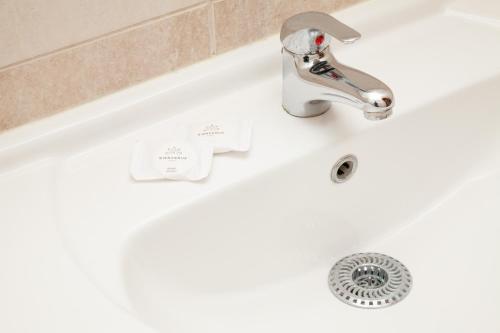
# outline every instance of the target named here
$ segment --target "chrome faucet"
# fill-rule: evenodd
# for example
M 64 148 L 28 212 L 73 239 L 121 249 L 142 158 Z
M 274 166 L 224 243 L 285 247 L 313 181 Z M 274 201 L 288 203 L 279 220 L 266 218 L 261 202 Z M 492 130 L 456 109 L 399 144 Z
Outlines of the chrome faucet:
M 306 12 L 291 17 L 285 21 L 282 27 L 280 37 L 283 47 L 282 51 L 283 61 L 283 107 L 289 114 L 299 117 L 312 117 L 320 115 L 329 110 L 332 102 L 344 103 L 363 110 L 365 117 L 370 120 L 377 120 L 384 119 L 391 115 L 394 104 L 394 98 L 391 89 L 381 81 L 368 74 L 344 65 L 338 62 L 330 51 L 329 45 L 333 37 L 345 43 L 353 43 L 361 37 L 358 32 L 340 22 L 327 14 L 319 12 Z

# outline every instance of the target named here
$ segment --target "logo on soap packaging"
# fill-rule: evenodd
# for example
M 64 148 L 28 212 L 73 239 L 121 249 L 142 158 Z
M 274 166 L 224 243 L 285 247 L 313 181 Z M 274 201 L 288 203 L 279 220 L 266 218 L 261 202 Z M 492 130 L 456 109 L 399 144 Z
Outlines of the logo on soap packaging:
M 212 136 L 225 134 L 224 130 L 220 128 L 220 126 L 213 124 L 211 124 L 206 126 L 201 130 L 203 131 L 198 132 L 198 136 Z
M 158 157 L 159 160 L 173 161 L 178 160 L 187 160 L 188 158 L 184 153 L 182 149 L 176 146 L 171 146 L 173 147 L 168 147 L 162 155 L 161 153 Z

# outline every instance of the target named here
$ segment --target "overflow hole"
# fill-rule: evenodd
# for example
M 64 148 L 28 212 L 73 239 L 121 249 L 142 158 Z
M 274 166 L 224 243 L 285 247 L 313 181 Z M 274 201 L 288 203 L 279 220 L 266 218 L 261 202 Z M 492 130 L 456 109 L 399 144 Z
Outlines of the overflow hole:
M 357 158 L 353 155 L 347 155 L 338 160 L 332 169 L 331 176 L 332 181 L 336 183 L 340 183 L 344 182 L 349 179 L 353 175 L 356 170 L 357 166 Z

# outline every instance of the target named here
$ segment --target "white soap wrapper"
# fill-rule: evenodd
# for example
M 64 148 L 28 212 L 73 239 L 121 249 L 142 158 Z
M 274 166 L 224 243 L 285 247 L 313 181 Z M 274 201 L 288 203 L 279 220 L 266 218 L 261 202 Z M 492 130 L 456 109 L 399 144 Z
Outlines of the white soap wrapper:
M 211 168 L 213 153 L 213 148 L 208 144 L 197 141 L 178 140 L 180 141 L 155 142 L 140 141 L 134 147 L 130 169 L 130 173 L 134 180 L 141 181 L 147 181 L 160 179 L 181 180 L 197 181 L 207 177 Z
M 192 125 L 190 128 L 190 132 L 192 137 L 209 144 L 213 147 L 215 153 L 223 153 L 233 151 L 238 151 L 242 152 L 250 150 L 252 125 L 250 121 L 226 120 L 218 120 Z

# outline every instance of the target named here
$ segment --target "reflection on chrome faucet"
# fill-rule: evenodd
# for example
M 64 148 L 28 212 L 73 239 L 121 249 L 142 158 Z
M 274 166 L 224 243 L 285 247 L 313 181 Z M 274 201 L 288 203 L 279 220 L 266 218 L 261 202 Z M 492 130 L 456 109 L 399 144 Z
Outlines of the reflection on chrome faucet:
M 372 120 L 384 119 L 391 115 L 394 104 L 394 98 L 391 89 L 381 81 L 368 74 L 344 65 L 338 62 L 330 51 L 329 47 L 331 36 L 345 43 L 351 43 L 362 37 L 359 33 L 325 13 L 317 12 L 306 12 L 291 17 L 283 24 L 280 35 L 283 46 L 283 108 L 293 116 L 304 117 L 311 117 L 320 115 L 329 110 L 332 102 L 345 103 L 362 110 L 366 118 Z

